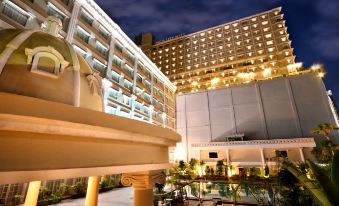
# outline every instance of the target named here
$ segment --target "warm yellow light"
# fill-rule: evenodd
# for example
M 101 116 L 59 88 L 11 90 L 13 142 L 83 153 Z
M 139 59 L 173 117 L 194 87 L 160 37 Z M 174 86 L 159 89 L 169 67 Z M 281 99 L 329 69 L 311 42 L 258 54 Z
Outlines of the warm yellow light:
M 197 86 L 199 84 L 195 81 L 193 81 L 192 84 L 192 86 Z
M 220 80 L 220 79 L 216 77 L 217 78 L 213 78 L 211 81 L 212 86 L 213 85 L 217 84 Z
M 325 73 L 322 72 L 318 73 L 318 76 L 321 78 L 325 77 L 324 76 L 324 74 Z
M 264 69 L 263 74 L 262 72 L 263 76 L 267 77 L 267 76 L 271 75 L 271 71 L 273 71 L 269 68 L 265 68 L 267 69 Z

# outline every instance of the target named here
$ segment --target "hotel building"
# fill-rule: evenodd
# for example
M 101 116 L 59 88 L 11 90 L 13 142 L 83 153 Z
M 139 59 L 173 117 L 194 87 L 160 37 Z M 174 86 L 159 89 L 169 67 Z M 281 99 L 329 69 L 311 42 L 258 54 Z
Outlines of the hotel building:
M 175 131 L 175 93 L 176 87 L 169 80 L 145 54 L 129 38 L 111 18 L 92 0 L 50 0 L 46 1 L 36 0 L 0 0 L 0 29 L 14 28 L 18 29 L 40 29 L 48 16 L 54 16 L 59 18 L 62 22 L 63 27 L 59 35 L 68 41 L 79 54 L 84 57 L 89 65 L 98 72 L 103 79 L 105 112 L 112 114 L 121 116 L 146 122 L 170 129 Z M 8 184 L 6 185 L 0 185 L 0 203 L 11 204 L 14 202 L 14 195 L 20 195 L 25 196 L 28 184 Z M 50 181 L 44 181 L 42 185 L 53 191 L 57 189 L 62 182 L 72 183 L 79 182 L 87 182 L 87 178 L 78 178 L 77 179 Z
M 36 29 L 41 27 L 47 16 L 56 16 L 63 22 L 63 28 L 60 35 L 66 39 L 87 61 L 104 79 L 103 83 L 105 87 L 105 109 L 107 113 L 113 114 L 129 118 L 136 119 L 172 129 L 175 129 L 175 87 L 157 67 L 129 38 L 106 14 L 93 0 L 51 0 L 47 1 L 29 0 L 2 0 L 0 4 L 0 28 L 19 28 Z
M 281 151 L 292 161 L 296 162 L 311 158 L 310 150 L 316 145 L 310 130 L 316 128 L 319 123 L 326 122 L 338 125 L 337 116 L 332 102 L 328 97 L 322 78 L 325 73 L 324 68 L 320 65 L 314 65 L 310 68 L 304 68 L 302 63 L 296 63 L 295 58 L 281 9 L 280 7 L 257 14 L 193 33 L 186 35 L 180 35 L 160 41 L 154 41 L 155 37 L 150 33 L 141 34 L 134 40 L 158 67 L 177 86 L 176 111 L 177 132 L 182 135 L 182 142 L 177 147 L 172 159 L 188 161 L 192 158 L 205 161 L 213 166 L 217 160 L 226 160 L 228 164 L 240 169 L 253 166 L 262 168 L 267 164 L 271 164 L 276 151 Z M 338 142 L 339 136 L 336 132 L 334 141 Z
M 296 72 L 296 68 L 292 66 L 295 62 L 295 58 L 281 9 L 282 8 L 274 8 L 274 9 L 200 31 L 186 35 L 181 35 L 161 41 L 154 42 L 152 34 L 147 33 L 137 37 L 136 42 L 150 59 L 155 62 L 158 67 L 177 87 L 177 93 L 183 93 L 240 84 L 256 80 L 261 80 L 293 74 Z

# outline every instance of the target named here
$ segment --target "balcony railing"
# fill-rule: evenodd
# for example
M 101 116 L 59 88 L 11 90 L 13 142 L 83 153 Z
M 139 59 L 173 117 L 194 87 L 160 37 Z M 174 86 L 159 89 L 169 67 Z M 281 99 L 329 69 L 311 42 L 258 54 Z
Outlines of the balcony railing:
M 29 18 L 29 16 L 25 14 L 24 14 L 17 9 L 9 3 L 6 3 L 3 8 L 2 13 L 12 19 L 17 22 L 23 26 L 25 26 Z

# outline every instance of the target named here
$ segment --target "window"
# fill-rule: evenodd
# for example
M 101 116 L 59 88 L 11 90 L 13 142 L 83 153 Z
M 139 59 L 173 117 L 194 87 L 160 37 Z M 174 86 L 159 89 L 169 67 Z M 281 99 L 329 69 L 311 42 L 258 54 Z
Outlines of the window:
M 128 66 L 126 63 L 124 67 L 123 67 L 125 71 L 131 75 L 132 77 L 133 75 L 134 69 L 129 66 Z
M 91 36 L 90 33 L 83 29 L 82 27 L 78 26 L 77 25 L 76 33 L 79 38 L 80 36 L 80 40 L 81 38 L 84 42 L 89 43 L 89 40 Z
M 115 56 L 113 56 L 112 60 L 114 64 L 115 64 L 121 68 L 122 66 L 122 61 L 119 57 Z
M 108 31 L 102 26 L 100 24 L 99 29 L 99 31 L 100 35 L 104 37 L 106 39 L 108 39 L 110 35 Z
M 218 158 L 218 153 L 216 152 L 209 152 L 209 158 Z
M 115 82 L 119 83 L 120 76 L 121 75 L 116 72 L 112 70 L 112 78 Z
M 115 49 L 119 51 L 121 54 L 123 51 L 123 47 L 121 43 L 117 42 L 115 44 Z
M 132 83 L 129 81 L 125 79 L 124 82 L 124 87 L 131 91 L 132 89 Z
M 102 72 L 106 69 L 107 66 L 95 58 L 93 60 L 93 68 L 101 73 Z
M 84 58 L 88 57 L 87 56 L 87 52 L 81 48 L 74 44 L 73 45 L 73 46 L 77 53 L 78 53 Z
M 108 48 L 104 46 L 101 42 L 97 41 L 96 42 L 96 47 L 97 51 L 98 51 L 105 56 L 107 55 Z
M 47 14 L 51 16 L 54 16 L 58 18 L 63 22 L 64 22 L 66 15 L 55 6 L 49 2 L 48 1 L 47 10 Z
M 266 44 L 268 45 L 272 45 L 273 43 L 273 41 L 267 41 Z
M 134 62 L 135 61 L 135 57 L 134 56 L 131 52 L 127 51 L 127 57 L 130 61 Z
M 281 157 L 286 158 L 287 156 L 287 151 L 283 150 L 284 151 L 276 151 L 275 154 L 276 152 L 276 157 Z
M 27 22 L 30 17 L 28 13 L 10 1 L 5 1 L 5 3 L 4 7 L 2 11 L 3 14 L 12 19 L 23 26 L 25 26 Z
M 81 10 L 80 15 L 83 20 L 87 23 L 92 26 L 93 22 L 94 22 L 94 18 L 86 11 L 85 10 Z

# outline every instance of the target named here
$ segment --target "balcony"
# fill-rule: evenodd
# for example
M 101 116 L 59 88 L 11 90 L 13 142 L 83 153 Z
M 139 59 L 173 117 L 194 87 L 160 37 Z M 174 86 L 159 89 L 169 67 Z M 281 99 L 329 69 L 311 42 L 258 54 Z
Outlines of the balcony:
M 29 16 L 26 12 L 19 7 L 12 3 L 12 2 L 9 1 L 5 3 L 1 13 L 8 17 L 12 20 L 24 27 L 25 27 L 26 23 L 28 22 Z

